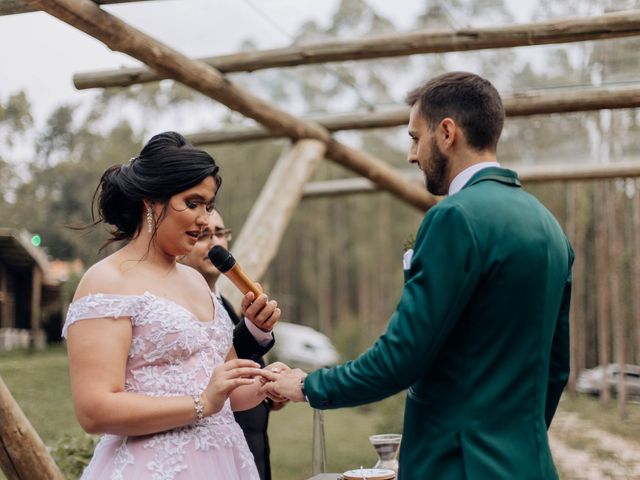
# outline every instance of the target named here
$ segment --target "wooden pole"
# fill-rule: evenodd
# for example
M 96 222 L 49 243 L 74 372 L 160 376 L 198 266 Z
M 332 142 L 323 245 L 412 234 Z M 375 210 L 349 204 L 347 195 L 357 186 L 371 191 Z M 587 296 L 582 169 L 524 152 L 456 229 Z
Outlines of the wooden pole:
M 633 211 L 633 235 L 632 239 L 633 243 L 631 286 L 632 296 L 632 321 L 635 331 L 635 362 L 640 365 L 640 183 L 636 180 L 632 207 Z
M 276 253 L 282 237 L 301 198 L 303 186 L 319 166 L 326 149 L 325 143 L 315 140 L 299 140 L 291 150 L 282 155 L 276 163 L 272 171 L 245 222 L 232 249 L 234 256 L 248 276 L 258 282 Z M 240 305 L 242 295 L 226 278 L 221 278 L 218 283 L 219 290 L 235 307 Z
M 21 0 L 0 0 L 0 16 L 33 12 L 38 10 L 38 9 Z M 147 1 L 149 0 L 92 0 L 96 3 L 102 5 Z
M 321 115 L 305 117 L 306 121 L 317 123 L 331 132 L 346 130 L 353 130 L 392 127 L 403 125 L 407 125 L 409 117 L 409 108 L 404 105 L 377 111 L 364 111 L 333 115 Z M 190 142 L 195 145 L 205 145 L 235 142 L 240 142 L 273 138 L 278 137 L 263 127 L 257 126 L 255 127 L 239 127 L 216 131 L 205 131 L 191 134 L 187 136 Z
M 598 314 L 597 318 L 598 326 L 598 356 L 599 364 L 603 370 L 600 398 L 601 403 L 606 405 L 610 399 L 607 368 L 610 360 L 609 353 L 610 330 L 609 326 L 610 320 L 610 299 L 609 284 L 610 274 L 609 261 L 607 217 L 612 213 L 610 208 L 608 191 L 606 182 L 602 182 L 598 185 L 597 196 L 597 218 L 595 242 L 596 248 L 596 268 L 597 282 Z
M 46 447 L 12 396 L 1 377 L 0 378 L 0 467 L 9 480 L 64 480 L 64 477 L 50 455 Z M 47 392 L 40 392 L 44 396 Z
M 634 108 L 640 107 L 640 86 L 627 86 L 625 87 L 593 88 L 578 88 L 556 89 L 544 91 L 534 91 L 504 94 L 502 97 L 507 117 L 514 117 L 596 110 Z M 409 117 L 409 108 L 404 105 L 375 111 L 365 111 L 334 115 L 310 116 L 305 121 L 317 123 L 331 132 L 339 131 L 393 127 L 407 125 Z M 277 135 L 262 127 L 240 127 L 217 131 L 206 131 L 187 135 L 193 145 L 205 145 L 277 138 Z
M 409 33 L 380 35 L 362 39 L 333 41 L 267 50 L 198 59 L 224 73 L 247 71 L 307 64 L 403 56 L 417 54 L 452 52 L 574 42 L 625 37 L 640 34 L 640 10 L 631 10 L 590 17 L 578 17 L 516 25 L 441 31 L 425 30 Z M 154 72 L 147 68 L 126 68 L 99 72 L 91 72 L 74 75 L 74 83 L 78 89 L 129 85 L 171 78 L 169 74 Z
M 621 282 L 622 269 L 621 260 L 624 256 L 624 239 L 623 224 L 620 218 L 620 210 L 623 206 L 616 191 L 616 184 L 610 181 L 608 190 L 609 203 L 613 207 L 608 217 L 609 239 L 609 252 L 611 276 L 611 319 L 613 338 L 613 346 L 615 361 L 618 365 L 620 370 L 616 384 L 617 388 L 617 405 L 619 417 L 624 417 L 626 400 L 626 384 L 624 374 L 626 359 L 626 322 L 622 307 Z
M 26 0 L 31 4 L 64 21 L 101 41 L 111 49 L 125 53 L 141 61 L 156 70 L 194 89 L 259 122 L 270 130 L 293 139 L 312 138 L 327 144 L 326 156 L 345 167 L 369 178 L 383 189 L 387 189 L 406 202 L 424 211 L 433 205 L 433 198 L 423 190 L 409 183 L 397 172 L 382 161 L 355 151 L 332 139 L 329 132 L 317 124 L 301 120 L 236 86 L 214 69 L 202 62 L 191 60 L 187 57 L 128 25 L 116 17 L 104 11 L 89 0 Z
M 571 189 L 575 200 L 573 214 L 574 227 L 572 243 L 575 254 L 573 269 L 572 296 L 571 306 L 574 324 L 570 326 L 570 336 L 573 340 L 574 349 L 572 353 L 573 363 L 571 367 L 574 379 L 585 367 L 586 336 L 588 312 L 587 313 L 586 283 L 585 274 L 587 262 L 586 241 L 585 242 L 586 219 L 584 215 L 584 200 L 585 186 L 574 184 Z
M 580 165 L 539 165 L 513 166 L 507 165 L 506 167 L 516 171 L 522 183 L 541 183 L 555 181 L 599 180 L 604 179 L 640 177 L 640 162 L 627 161 L 608 164 Z M 358 193 L 372 193 L 378 190 L 374 184 L 366 178 L 347 178 L 334 180 L 311 182 L 304 187 L 304 198 L 311 198 L 326 197 Z M 423 175 L 418 171 L 403 171 L 407 179 L 418 185 L 424 185 Z
M 574 281 L 572 284 L 572 300 L 569 313 L 570 365 L 569 375 L 567 387 L 569 392 L 575 395 L 576 379 L 577 374 L 576 369 L 577 360 L 576 357 L 577 352 L 576 343 L 577 339 L 575 333 L 577 330 L 576 325 L 577 321 L 576 317 L 579 310 L 579 306 L 580 299 L 576 298 L 576 281 L 582 281 L 574 276 Z M 575 246 L 577 238 L 577 225 L 578 221 L 576 213 L 577 208 L 577 189 L 575 183 L 568 184 L 566 191 L 567 203 L 566 213 L 567 211 L 566 231 L 571 243 Z M 574 261 L 574 269 L 575 267 L 575 259 Z

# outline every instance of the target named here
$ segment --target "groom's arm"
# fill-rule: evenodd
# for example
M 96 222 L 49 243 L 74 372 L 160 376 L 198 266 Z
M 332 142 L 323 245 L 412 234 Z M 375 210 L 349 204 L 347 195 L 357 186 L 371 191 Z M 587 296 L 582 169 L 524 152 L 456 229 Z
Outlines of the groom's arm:
M 310 404 L 315 408 L 336 408 L 357 405 L 376 401 L 401 391 L 415 382 L 432 363 L 468 301 L 477 286 L 480 269 L 480 259 L 474 234 L 464 214 L 454 205 L 440 205 L 432 209 L 425 218 L 417 236 L 414 255 L 400 301 L 389 322 L 386 333 L 368 350 L 355 360 L 333 368 L 319 370 L 308 375 L 304 381 L 304 390 Z

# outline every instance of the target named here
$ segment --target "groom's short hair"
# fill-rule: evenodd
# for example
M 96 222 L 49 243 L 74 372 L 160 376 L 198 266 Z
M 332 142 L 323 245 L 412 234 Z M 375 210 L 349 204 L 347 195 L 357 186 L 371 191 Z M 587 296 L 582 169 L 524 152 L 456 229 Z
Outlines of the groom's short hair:
M 432 130 L 445 118 L 450 117 L 462 128 L 469 146 L 479 151 L 489 150 L 495 152 L 497 148 L 497 144 L 504 124 L 505 112 L 500 96 L 495 87 L 487 80 L 475 74 L 464 72 L 449 72 L 433 78 L 421 86 L 409 92 L 406 98 L 407 105 L 412 106 L 419 102 L 420 108 L 420 113 Z

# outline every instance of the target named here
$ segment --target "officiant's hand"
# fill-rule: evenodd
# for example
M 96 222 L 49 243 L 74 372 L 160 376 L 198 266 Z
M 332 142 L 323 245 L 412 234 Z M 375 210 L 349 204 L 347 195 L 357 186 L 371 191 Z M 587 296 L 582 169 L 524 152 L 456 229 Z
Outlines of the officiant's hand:
M 302 390 L 302 382 L 307 375 L 303 370 L 295 368 L 295 369 L 283 371 L 278 374 L 274 374 L 271 372 L 272 377 L 266 377 L 270 381 L 263 386 L 263 390 L 269 395 L 274 394 L 288 399 L 295 402 L 303 402 L 306 400 Z
M 275 300 L 270 300 L 266 294 L 262 293 L 256 298 L 253 292 L 248 291 L 244 296 L 242 300 L 242 314 L 257 327 L 266 332 L 270 332 L 281 317 L 281 310 L 279 309 Z

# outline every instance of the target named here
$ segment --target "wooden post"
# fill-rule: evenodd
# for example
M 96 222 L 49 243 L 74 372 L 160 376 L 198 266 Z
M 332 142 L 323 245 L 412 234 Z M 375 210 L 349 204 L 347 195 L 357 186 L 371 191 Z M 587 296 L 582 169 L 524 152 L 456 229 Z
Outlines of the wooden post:
M 624 417 L 626 398 L 626 384 L 624 376 L 626 350 L 625 346 L 626 340 L 625 332 L 626 322 L 622 307 L 621 282 L 622 269 L 621 260 L 624 256 L 623 224 L 620 220 L 620 210 L 623 206 L 617 195 L 615 182 L 609 182 L 609 201 L 612 208 L 608 217 L 610 266 L 611 272 L 611 313 L 613 337 L 613 345 L 615 361 L 619 364 L 620 372 L 617 382 L 617 405 L 620 418 Z
M 610 360 L 609 355 L 609 347 L 610 335 L 609 331 L 610 309 L 609 280 L 610 276 L 609 261 L 607 218 L 612 213 L 609 207 L 607 183 L 603 182 L 598 185 L 597 196 L 597 206 L 598 210 L 595 241 L 596 247 L 596 265 L 598 308 L 598 355 L 599 363 L 603 371 L 600 399 L 601 403 L 606 404 L 610 401 L 610 394 L 608 382 L 607 368 Z
M 104 11 L 89 0 L 26 0 L 31 4 L 64 21 L 101 41 L 111 49 L 125 53 L 141 61 L 156 70 L 196 90 L 257 121 L 272 131 L 286 135 L 295 140 L 302 138 L 313 138 L 327 144 L 326 157 L 368 178 L 381 187 L 388 190 L 416 208 L 426 212 L 434 203 L 432 197 L 424 190 L 409 183 L 397 172 L 381 160 L 359 153 L 332 139 L 329 132 L 317 124 L 303 121 L 276 107 L 233 84 L 218 71 L 202 62 L 192 60 Z
M 633 200 L 633 235 L 632 239 L 633 243 L 632 256 L 631 282 L 632 294 L 632 322 L 635 329 L 635 362 L 640 365 L 640 184 L 636 179 L 635 184 L 635 190 Z
M 459 30 L 425 30 L 409 33 L 380 35 L 362 39 L 350 40 L 345 39 L 276 49 L 198 59 L 223 73 L 329 62 L 402 56 L 415 54 L 451 52 L 573 42 L 624 37 L 640 34 L 640 10 L 631 10 L 608 13 L 600 16 L 557 19 L 534 23 L 496 27 L 470 28 Z M 166 74 L 151 71 L 147 68 L 125 68 L 116 70 L 78 74 L 74 76 L 74 83 L 78 89 L 100 87 L 123 86 L 169 78 Z
M 61 472 L 50 455 L 46 447 L 12 396 L 1 377 L 0 378 L 0 467 L 9 480 L 65 480 Z
M 575 254 L 573 269 L 572 298 L 571 306 L 573 318 L 570 333 L 574 350 L 572 352 L 573 363 L 571 367 L 574 383 L 576 377 L 585 367 L 586 334 L 587 328 L 586 282 L 585 275 L 587 261 L 586 257 L 585 226 L 586 220 L 583 215 L 584 185 L 578 186 L 574 181 L 573 186 L 574 203 L 573 220 L 575 224 L 572 243 Z
M 579 309 L 578 305 L 580 301 L 576 296 L 576 282 L 581 280 L 574 275 L 572 286 L 572 300 L 569 314 L 570 348 L 570 372 L 567 387 L 569 392 L 575 395 L 576 374 L 576 362 L 577 364 L 576 356 L 577 352 L 576 343 L 576 316 Z M 577 217 L 576 212 L 577 198 L 577 191 L 575 183 L 569 183 L 566 189 L 567 204 L 566 211 L 567 216 L 566 225 L 566 231 L 571 243 L 574 245 L 574 252 L 577 238 Z M 576 263 L 574 259 L 574 268 Z
M 234 256 L 248 276 L 258 282 L 277 252 L 278 245 L 301 198 L 303 186 L 320 164 L 326 149 L 324 144 L 316 140 L 300 140 L 291 149 L 280 157 L 273 169 L 245 222 L 232 248 Z M 222 295 L 226 297 L 234 306 L 239 306 L 242 296 L 238 290 L 225 278 L 220 278 L 218 286 Z

